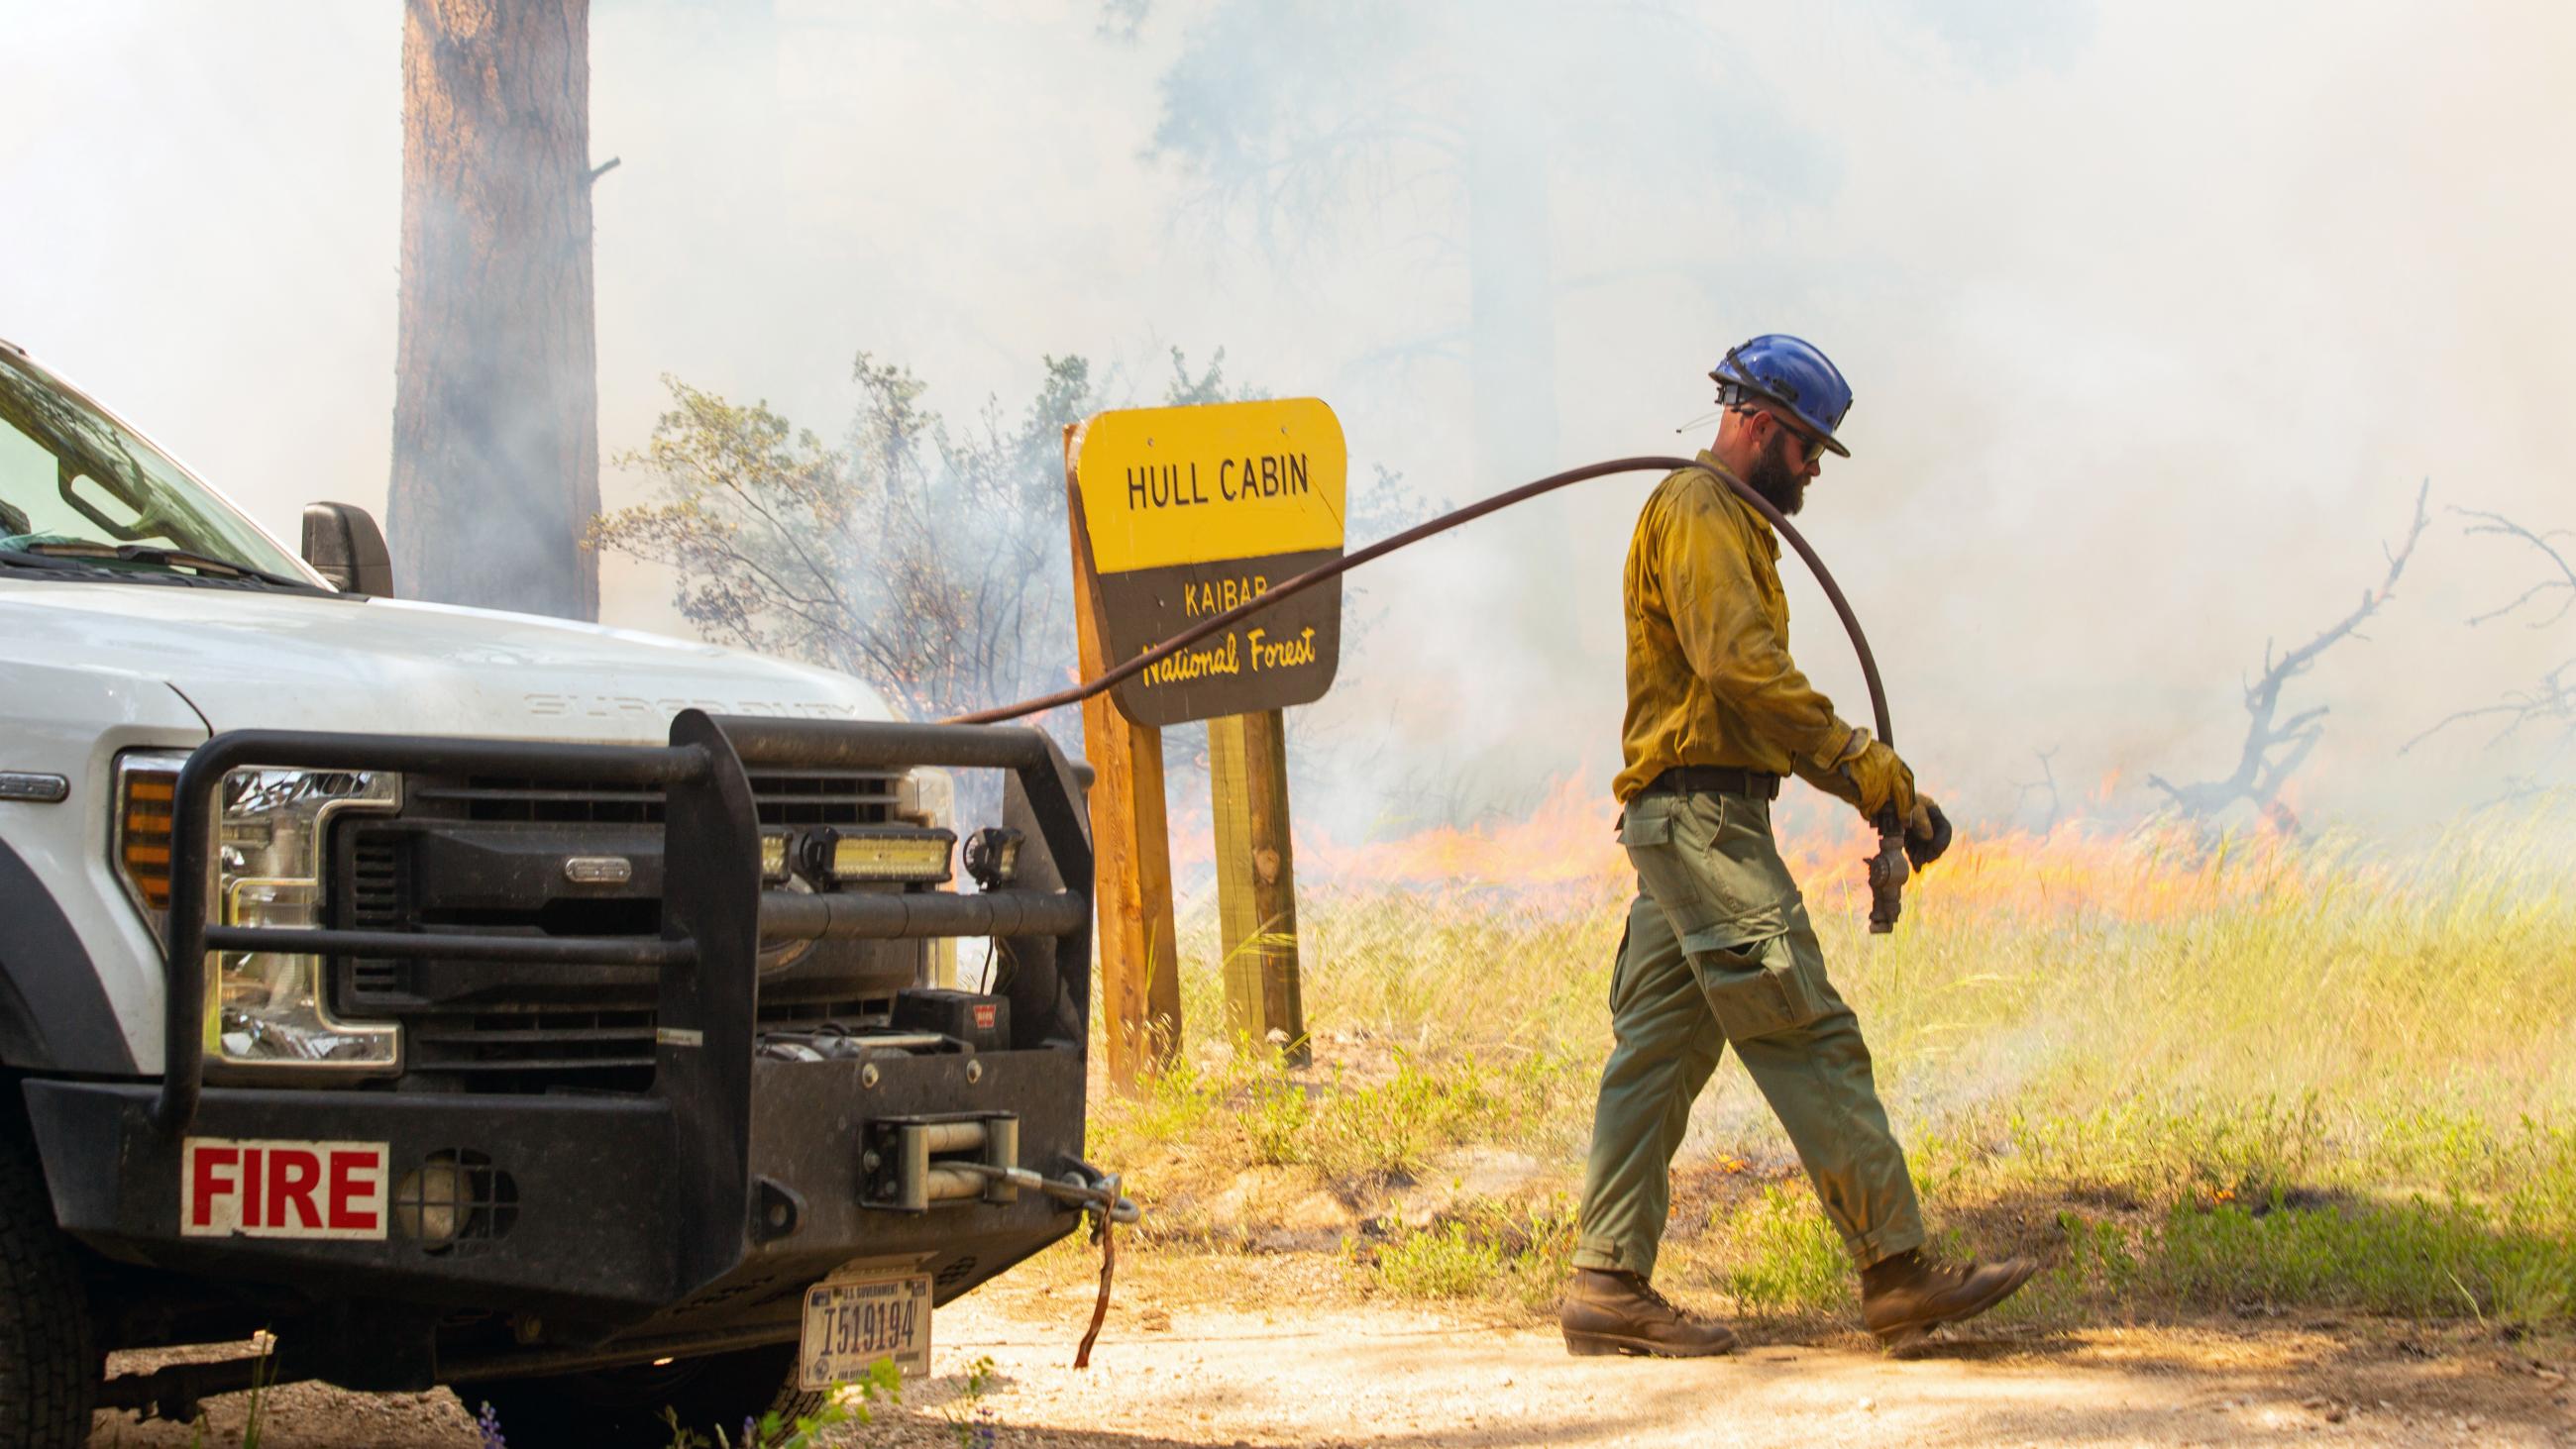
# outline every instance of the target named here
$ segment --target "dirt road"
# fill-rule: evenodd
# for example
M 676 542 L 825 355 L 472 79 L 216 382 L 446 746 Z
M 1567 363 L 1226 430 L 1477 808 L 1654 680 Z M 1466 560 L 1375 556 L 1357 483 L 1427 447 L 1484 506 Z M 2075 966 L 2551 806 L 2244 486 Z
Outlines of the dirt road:
M 1330 1263 L 1269 1263 L 1287 1271 L 1275 1309 L 1245 1312 L 1240 1294 L 1204 1281 L 1243 1270 L 1208 1263 L 1197 1282 L 1178 1264 L 1157 1265 L 1125 1288 L 1089 1371 L 1068 1368 L 1089 1293 L 1072 1278 L 999 1284 L 939 1314 L 935 1378 L 913 1389 L 911 1409 L 836 1442 L 922 1446 L 952 1443 L 948 1420 L 986 1412 L 1001 1443 L 1127 1449 L 1174 1445 L 1525 1446 L 2145 1444 L 2329 1443 L 2576 1445 L 2576 1412 L 2569 1409 L 2568 1343 L 2510 1342 L 2473 1324 L 2440 1331 L 2391 1323 L 2271 1320 L 2046 1334 L 2022 1331 L 1959 1338 L 1924 1360 L 1890 1362 L 1852 1335 L 1752 1344 L 1731 1358 L 1684 1363 L 1568 1358 L 1550 1331 L 1353 1299 L 1329 1288 Z M 445 1394 L 370 1399 L 307 1384 L 279 1390 L 264 1418 L 262 1443 L 275 1449 L 351 1445 L 460 1449 L 478 1443 L 466 1414 Z M 102 1415 L 93 1445 L 184 1446 L 190 1435 L 175 1425 L 137 1426 Z M 238 1444 L 244 1409 L 238 1398 L 215 1401 L 211 1444 Z M 986 1356 L 996 1372 L 978 1404 L 959 1398 L 959 1372 Z

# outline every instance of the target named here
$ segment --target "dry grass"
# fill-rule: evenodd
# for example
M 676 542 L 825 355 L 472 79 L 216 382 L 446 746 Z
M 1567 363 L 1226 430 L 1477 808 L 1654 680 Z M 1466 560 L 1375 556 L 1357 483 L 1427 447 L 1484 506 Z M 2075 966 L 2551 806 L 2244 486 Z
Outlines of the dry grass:
M 2576 1135 L 2561 1125 L 2576 1092 L 2576 905 L 2562 849 L 2538 814 L 2473 822 L 2404 856 L 2337 839 L 2197 841 L 2171 830 L 2014 837 L 1964 847 L 1915 891 L 1898 935 L 1867 937 L 1851 886 L 1858 843 L 1841 835 L 1792 841 L 1838 985 L 1858 1009 L 1937 1226 L 1956 1244 L 2036 1247 L 2050 1270 L 2018 1312 L 2039 1317 L 2275 1302 L 2563 1324 L 2576 1304 Z M 1334 1247 L 1376 1291 L 1544 1307 L 1563 1268 L 1597 1068 L 1608 1047 L 1606 983 L 1629 887 L 1606 850 L 1600 868 L 1566 871 L 1560 851 L 1540 892 L 1456 882 L 1506 875 L 1508 863 L 1459 868 L 1449 881 L 1304 888 L 1304 992 L 1317 1066 L 1294 1073 L 1206 1034 L 1223 1016 L 1211 900 L 1184 911 L 1184 1013 L 1200 1035 L 1186 1061 L 1140 1099 L 1102 1104 L 1093 1155 L 1124 1168 L 1156 1213 L 1149 1241 L 1178 1252 Z M 1848 1305 L 1849 1273 L 1769 1113 L 1739 1071 L 1722 1066 L 1681 1154 L 1666 1278 L 1755 1315 L 1814 1316 Z

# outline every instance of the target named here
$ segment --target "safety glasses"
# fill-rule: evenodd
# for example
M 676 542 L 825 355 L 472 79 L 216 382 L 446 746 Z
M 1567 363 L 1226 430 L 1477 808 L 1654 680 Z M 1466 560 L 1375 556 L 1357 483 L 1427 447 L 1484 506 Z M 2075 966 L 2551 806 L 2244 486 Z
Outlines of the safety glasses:
M 1802 454 L 1802 466 L 1811 468 L 1817 465 L 1827 450 L 1825 440 L 1776 412 L 1771 412 L 1771 416 L 1797 440 Z
M 1767 416 L 1798 439 L 1802 450 L 1802 467 L 1814 467 L 1827 450 L 1827 443 L 1823 436 L 1815 433 L 1780 408 L 1775 400 L 1739 383 L 1720 380 L 1718 399 L 1723 410 L 1756 413 Z
M 1815 467 L 1827 450 L 1825 438 L 1809 430 L 1765 400 L 1748 400 L 1736 406 L 1735 410 L 1767 417 L 1794 439 L 1799 450 L 1802 467 Z

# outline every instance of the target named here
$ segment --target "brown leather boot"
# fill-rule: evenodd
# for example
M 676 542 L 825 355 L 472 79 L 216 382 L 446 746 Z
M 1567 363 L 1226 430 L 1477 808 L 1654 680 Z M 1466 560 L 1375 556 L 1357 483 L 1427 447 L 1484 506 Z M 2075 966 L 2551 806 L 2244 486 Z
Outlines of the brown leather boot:
M 1580 1356 L 1626 1354 L 1685 1357 L 1725 1354 L 1735 1346 L 1735 1336 L 1724 1326 L 1678 1309 L 1635 1273 L 1578 1268 L 1561 1304 L 1560 1322 L 1569 1353 Z
M 1890 1349 L 1901 1353 L 1918 1345 L 1930 1328 L 1971 1318 L 1994 1307 L 2021 1286 L 2037 1269 L 2033 1260 L 2015 1257 L 1988 1264 L 1938 1265 L 1925 1258 L 1918 1250 L 1907 1250 L 1862 1271 L 1862 1301 L 1865 1326 Z

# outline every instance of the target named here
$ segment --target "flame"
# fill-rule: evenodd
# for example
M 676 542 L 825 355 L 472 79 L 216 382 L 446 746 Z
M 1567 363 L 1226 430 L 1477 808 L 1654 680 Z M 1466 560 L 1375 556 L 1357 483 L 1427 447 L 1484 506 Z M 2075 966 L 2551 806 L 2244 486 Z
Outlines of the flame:
M 2186 825 L 2162 823 L 2118 827 L 2079 818 L 2042 833 L 2016 829 L 1990 836 L 1964 835 L 1939 862 L 1918 875 L 1908 892 L 1909 905 L 1930 913 L 1999 914 L 2023 917 L 2093 915 L 2128 921 L 2164 921 L 2267 894 L 2306 893 L 2308 871 L 2284 838 L 2269 831 L 2214 843 Z M 1857 896 L 1866 892 L 1858 877 L 1846 871 L 1828 889 Z
M 1545 892 L 1617 882 L 1632 873 L 1616 837 L 1617 802 L 1580 772 L 1559 779 L 1527 817 L 1463 827 L 1441 825 L 1398 839 L 1344 845 L 1322 831 L 1298 831 L 1295 850 L 1300 874 L 1349 886 L 1442 884 Z
M 2166 920 L 2259 895 L 2307 894 L 2311 873 L 2293 838 L 2265 827 L 2215 841 L 2183 824 L 2121 824 L 2076 817 L 2042 833 L 2019 828 L 1985 835 L 1968 826 L 1940 861 L 1916 875 L 1906 894 L 1909 914 L 2099 915 L 2138 921 Z M 1527 816 L 1465 827 L 1439 826 L 1394 839 L 1345 844 L 1320 831 L 1300 830 L 1295 851 L 1300 881 L 1337 889 L 1452 889 L 1558 899 L 1585 908 L 1628 890 L 1634 873 L 1615 837 L 1616 804 L 1578 773 L 1559 780 Z M 1780 853 L 1815 911 L 1867 910 L 1866 861 L 1878 848 L 1874 831 L 1848 810 L 1785 802 L 1774 812 Z

